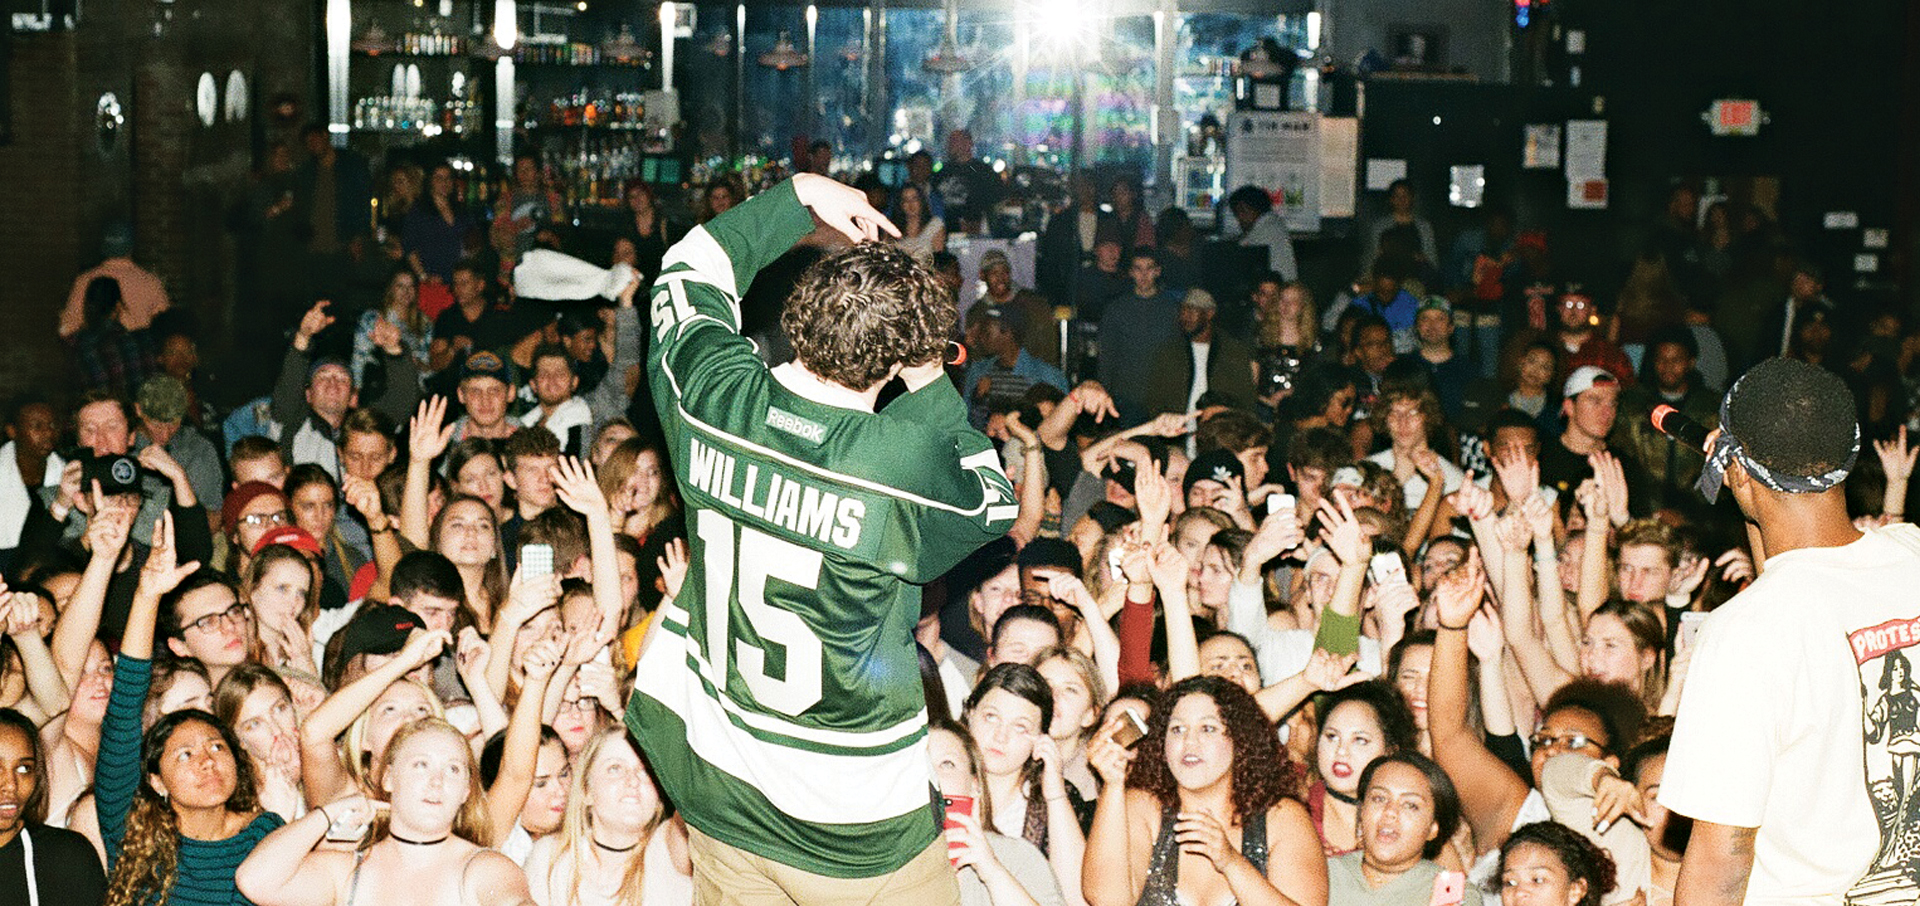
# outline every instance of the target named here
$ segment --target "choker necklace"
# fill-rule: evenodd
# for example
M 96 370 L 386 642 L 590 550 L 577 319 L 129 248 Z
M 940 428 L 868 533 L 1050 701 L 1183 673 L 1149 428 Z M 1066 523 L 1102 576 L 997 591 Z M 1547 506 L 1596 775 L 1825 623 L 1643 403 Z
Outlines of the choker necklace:
M 450 834 L 431 840 L 414 840 L 403 837 L 396 833 L 389 831 L 389 838 L 396 842 L 408 845 L 421 846 L 429 846 L 444 842 L 450 838 Z
M 639 845 L 640 841 L 634 843 L 624 847 L 614 847 L 603 843 L 596 838 L 598 837 L 593 837 L 592 842 L 601 849 L 613 853 L 620 854 L 629 852 L 635 849 Z
M 1357 795 L 1349 796 L 1338 792 L 1329 787 L 1323 787 L 1327 795 L 1339 801 L 1348 805 L 1356 805 L 1360 799 Z

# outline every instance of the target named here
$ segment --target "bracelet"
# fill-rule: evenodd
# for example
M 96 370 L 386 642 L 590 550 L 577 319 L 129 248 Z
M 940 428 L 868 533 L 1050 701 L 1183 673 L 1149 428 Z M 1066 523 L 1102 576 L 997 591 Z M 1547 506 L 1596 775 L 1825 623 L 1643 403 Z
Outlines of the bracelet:
M 329 825 L 333 823 L 329 812 L 328 813 L 323 805 L 316 808 L 316 811 L 326 818 Z
M 1466 631 L 1470 625 L 1450 626 L 1436 619 L 1436 623 L 1441 630 L 1450 631 Z

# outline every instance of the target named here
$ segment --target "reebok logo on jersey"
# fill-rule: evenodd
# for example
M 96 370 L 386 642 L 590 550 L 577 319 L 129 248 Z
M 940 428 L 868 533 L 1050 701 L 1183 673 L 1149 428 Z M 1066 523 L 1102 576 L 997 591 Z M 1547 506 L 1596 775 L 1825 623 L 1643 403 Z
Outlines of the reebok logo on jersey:
M 776 407 L 769 407 L 765 422 L 766 426 L 800 438 L 814 444 L 820 444 L 824 441 L 825 428 L 820 424 Z

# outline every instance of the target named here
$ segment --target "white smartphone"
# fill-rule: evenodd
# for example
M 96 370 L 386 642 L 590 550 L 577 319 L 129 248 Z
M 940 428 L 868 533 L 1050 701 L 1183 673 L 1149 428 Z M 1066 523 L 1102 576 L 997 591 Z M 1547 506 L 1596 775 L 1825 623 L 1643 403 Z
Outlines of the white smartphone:
M 543 577 L 552 575 L 554 566 L 553 548 L 549 545 L 543 544 L 527 544 L 521 546 L 519 557 L 520 570 L 529 577 Z
M 1279 512 L 1296 510 L 1297 505 L 1296 498 L 1292 494 L 1281 492 L 1269 494 L 1266 500 L 1266 509 L 1268 516 Z
M 1686 650 L 1691 648 L 1697 639 L 1697 635 L 1709 613 L 1697 611 L 1684 611 L 1679 616 L 1680 622 L 1676 646 L 1677 650 Z
M 1379 586 L 1408 584 L 1408 579 L 1404 564 L 1399 554 L 1391 552 L 1385 552 L 1372 555 L 1369 566 L 1369 576 L 1374 585 Z
M 1113 544 L 1109 549 L 1107 557 L 1107 563 L 1110 573 L 1110 578 L 1114 581 L 1121 581 L 1125 578 L 1122 563 L 1124 558 L 1121 544 Z

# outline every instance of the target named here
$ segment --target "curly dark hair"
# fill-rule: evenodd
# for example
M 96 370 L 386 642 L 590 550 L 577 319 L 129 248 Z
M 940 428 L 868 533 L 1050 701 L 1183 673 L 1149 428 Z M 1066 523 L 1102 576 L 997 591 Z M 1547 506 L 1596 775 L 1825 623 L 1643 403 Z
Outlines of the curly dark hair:
M 1166 808 L 1178 808 L 1180 789 L 1167 763 L 1165 746 L 1169 717 L 1176 704 L 1189 695 L 1202 695 L 1211 699 L 1219 710 L 1233 748 L 1231 796 L 1236 818 L 1244 821 L 1248 816 L 1262 813 L 1283 799 L 1297 797 L 1303 773 L 1279 744 L 1274 727 L 1251 695 L 1234 683 L 1218 677 L 1198 676 L 1182 680 L 1160 694 L 1149 718 L 1147 734 L 1138 742 L 1137 755 L 1128 771 L 1126 786 L 1151 793 Z
M 803 273 L 780 318 L 798 360 L 817 376 L 856 390 L 864 390 L 887 378 L 894 365 L 922 363 L 942 357 L 958 317 L 945 287 L 933 271 L 896 246 L 868 241 L 818 261 Z
M 190 721 L 204 724 L 218 731 L 235 762 L 235 789 L 223 805 L 230 812 L 249 814 L 259 811 L 256 782 L 251 765 L 232 729 L 208 712 L 196 709 L 185 709 L 162 716 L 143 736 L 142 778 L 127 819 L 122 851 L 109 876 L 105 903 L 109 906 L 124 906 L 168 900 L 178 878 L 179 830 L 177 816 L 168 799 L 154 788 L 151 778 L 159 775 L 166 742 L 176 729 Z
M 1586 889 L 1576 906 L 1600 906 L 1603 896 L 1615 887 L 1616 869 L 1614 861 L 1605 851 L 1576 831 L 1553 821 L 1542 821 L 1525 825 L 1514 831 L 1500 849 L 1500 871 L 1504 874 L 1510 854 L 1520 846 L 1529 844 L 1543 847 L 1554 854 L 1568 874 L 1570 881 L 1584 881 Z

